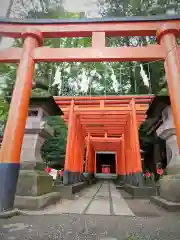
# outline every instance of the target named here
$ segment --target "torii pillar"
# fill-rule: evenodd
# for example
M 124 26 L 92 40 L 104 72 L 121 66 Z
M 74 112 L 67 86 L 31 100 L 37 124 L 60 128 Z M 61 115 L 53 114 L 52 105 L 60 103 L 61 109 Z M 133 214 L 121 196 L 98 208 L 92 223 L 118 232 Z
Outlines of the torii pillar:
M 74 100 L 72 100 L 69 115 L 68 132 L 66 150 L 65 166 L 64 173 L 64 185 L 74 184 L 75 183 L 81 180 L 81 176 L 83 171 L 84 151 L 85 140 L 79 120 L 74 110 Z
M 0 183 L 0 212 L 11 211 L 13 208 L 19 171 L 20 167 L 20 157 L 22 144 L 23 140 L 26 121 L 28 111 L 28 107 L 31 93 L 33 76 L 34 70 L 35 62 L 32 56 L 32 53 L 34 49 L 42 44 L 42 36 L 40 32 L 33 30 L 22 33 L 22 35 L 25 39 L 19 65 L 17 70 L 16 81 L 13 93 L 7 121 L 0 153 L 0 174 L 1 178 Z
M 74 100 L 72 100 L 69 114 L 68 131 L 67 140 L 66 149 L 66 153 L 64 169 L 64 180 L 63 178 L 64 185 L 68 185 L 72 183 L 73 182 L 72 178 L 73 162 L 73 157 L 75 141 L 75 128 L 76 122 L 74 110 Z
M 173 23 L 171 29 L 168 23 L 168 27 L 165 25 L 162 26 L 157 33 L 157 42 L 164 47 L 166 54 L 166 56 L 164 62 L 165 70 L 167 77 L 168 88 L 169 90 L 171 103 L 174 122 L 175 127 L 176 129 L 177 139 L 179 150 L 180 148 L 180 103 L 179 99 L 180 87 L 180 58 L 179 47 L 177 43 L 177 38 L 176 38 L 179 34 L 179 29 L 176 29 L 176 25 L 174 24 Z
M 125 149 L 124 138 L 124 134 L 123 134 L 120 141 L 120 147 L 117 152 L 117 180 L 118 184 L 122 185 L 123 184 L 125 183 L 126 179 L 126 165 L 125 160 L 126 162 L 125 155 Z
M 85 138 L 83 132 L 82 127 L 79 120 L 77 116 L 76 117 L 76 139 L 74 147 L 74 169 L 73 167 L 74 175 L 73 173 L 74 177 L 73 182 L 75 183 L 81 181 L 83 178 L 84 162 L 85 143 Z
M 125 155 L 126 168 L 127 180 L 128 183 L 137 186 L 141 186 L 142 184 L 142 166 L 141 161 L 140 148 L 138 130 L 136 112 L 135 101 L 136 100 L 132 99 L 131 104 L 131 111 L 129 114 L 127 124 L 126 124 L 124 133 Z
M 91 142 L 90 134 L 88 134 L 87 143 L 86 159 L 86 170 L 85 168 L 87 175 L 88 173 L 88 179 L 92 179 L 94 176 L 94 172 L 95 156 L 95 152 Z
M 164 25 L 160 29 L 157 34 L 157 40 L 160 45 L 164 47 L 166 55 L 164 62 L 167 79 L 168 86 L 172 109 L 174 123 L 176 131 L 177 139 L 178 146 L 180 151 L 180 100 L 179 96 L 180 92 L 180 57 L 179 46 L 177 43 L 177 37 L 179 34 L 179 29 L 176 29 L 176 24 L 172 23 L 172 27 Z M 155 204 L 165 207 L 168 211 L 176 211 L 180 209 L 180 187 L 179 189 L 180 183 L 180 173 L 178 168 L 171 168 L 171 171 L 168 172 L 168 175 L 163 176 L 159 182 L 160 186 L 159 193 L 160 197 L 157 196 L 152 198 Z

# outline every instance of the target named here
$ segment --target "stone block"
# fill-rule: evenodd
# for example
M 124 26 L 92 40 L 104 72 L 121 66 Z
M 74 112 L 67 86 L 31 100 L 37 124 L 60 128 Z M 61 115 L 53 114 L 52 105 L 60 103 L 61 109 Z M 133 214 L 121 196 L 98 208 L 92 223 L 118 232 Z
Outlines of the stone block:
M 18 183 L 17 186 L 16 191 L 16 195 L 21 196 L 39 196 L 53 191 L 53 185 L 52 187 L 53 179 L 53 178 L 45 172 L 38 170 L 21 170 L 19 173 Z
M 144 185 L 143 181 L 144 182 L 142 173 L 140 172 L 136 172 L 138 173 L 132 173 L 125 176 L 124 177 L 124 185 L 125 183 L 127 184 L 135 186 L 140 186 L 140 187 Z
M 175 212 L 180 211 L 180 203 L 176 203 L 171 201 L 169 201 L 159 196 L 152 196 L 150 199 L 150 201 L 154 204 L 167 210 L 170 212 Z
M 123 186 L 126 182 L 126 175 L 118 175 L 116 179 L 115 180 L 115 184 L 117 184 L 119 186 Z
M 92 184 L 96 184 L 97 183 L 97 179 L 95 178 L 92 179 Z
M 160 187 L 159 189 L 160 197 L 165 199 L 169 201 L 175 202 L 176 203 L 180 203 L 180 174 L 175 174 L 177 175 L 171 175 L 163 176 L 163 177 L 159 182 Z
M 5 219 L 20 215 L 21 214 L 19 210 L 18 209 L 14 209 L 10 211 L 0 212 L 0 219 Z
M 47 174 L 46 172 L 38 170 L 31 169 L 29 170 L 24 170 L 22 169 L 19 174 L 18 182 L 16 192 L 15 201 L 14 206 L 20 209 L 33 210 L 34 210 L 43 208 L 50 204 L 52 204 L 60 200 L 60 194 L 57 192 L 53 192 L 53 181 L 52 177 Z
M 124 187 L 124 190 L 133 196 L 131 197 L 134 198 L 140 198 L 145 199 L 150 197 L 151 196 L 156 196 L 156 187 L 144 186 L 135 186 L 128 184 L 127 183 Z
M 36 210 L 41 209 L 47 206 L 55 203 L 60 200 L 60 193 L 56 192 L 53 192 L 45 194 L 38 196 L 16 196 L 15 198 L 15 202 L 14 204 L 16 208 L 26 210 Z
M 118 185 L 117 184 L 116 189 L 123 189 L 125 187 L 122 185 Z
M 80 183 L 76 183 L 71 185 L 66 185 L 68 186 L 61 184 L 58 185 L 56 182 L 54 186 L 54 191 L 59 192 L 61 197 L 62 198 L 69 199 L 71 199 L 69 200 L 74 199 L 74 194 L 79 192 L 88 185 L 87 184 L 86 182 L 78 182 Z

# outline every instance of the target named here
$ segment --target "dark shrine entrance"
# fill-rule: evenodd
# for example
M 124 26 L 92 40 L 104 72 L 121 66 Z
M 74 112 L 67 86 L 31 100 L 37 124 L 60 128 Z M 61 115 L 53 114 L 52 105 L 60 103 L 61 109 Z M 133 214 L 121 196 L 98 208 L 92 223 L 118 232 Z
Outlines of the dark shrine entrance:
M 103 166 L 110 167 L 110 174 L 115 174 L 116 172 L 116 163 L 115 165 L 116 154 L 112 152 L 97 152 L 96 155 L 96 173 L 102 173 L 102 170 Z

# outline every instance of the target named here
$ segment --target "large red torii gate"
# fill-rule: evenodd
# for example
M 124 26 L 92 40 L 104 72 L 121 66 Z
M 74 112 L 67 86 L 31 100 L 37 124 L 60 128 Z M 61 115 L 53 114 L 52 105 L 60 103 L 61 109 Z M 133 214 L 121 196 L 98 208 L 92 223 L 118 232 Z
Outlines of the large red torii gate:
M 32 82 L 35 62 L 64 61 L 139 61 L 164 60 L 167 77 L 172 108 L 178 143 L 180 149 L 180 106 L 179 102 L 180 82 L 180 49 L 177 44 L 176 39 L 180 32 L 180 17 L 175 16 L 165 17 L 152 16 L 154 17 L 143 18 L 136 17 L 115 19 L 59 20 L 28 20 L 24 21 L 18 20 L 0 19 L 0 32 L 1 36 L 17 38 L 24 38 L 24 44 L 22 49 L 16 48 L 5 49 L 0 51 L 0 62 L 18 62 L 19 66 L 17 72 L 16 81 L 3 140 L 0 157 L 0 173 L 1 177 L 0 186 L 0 212 L 12 208 L 18 174 L 21 148 L 28 109 L 29 100 L 31 92 Z M 106 47 L 105 36 L 156 36 L 158 45 L 156 44 L 143 47 L 124 47 L 116 48 Z M 92 47 L 88 48 L 54 49 L 42 46 L 43 42 L 43 38 L 56 38 L 59 37 L 92 37 Z M 14 180 L 8 180 L 9 176 Z M 126 129 L 128 135 L 130 130 Z

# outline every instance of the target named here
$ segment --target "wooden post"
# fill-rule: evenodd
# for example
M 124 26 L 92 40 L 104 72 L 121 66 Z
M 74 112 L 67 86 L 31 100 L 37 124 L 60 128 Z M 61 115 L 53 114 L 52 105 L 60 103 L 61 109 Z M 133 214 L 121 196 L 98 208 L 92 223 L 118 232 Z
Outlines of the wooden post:
M 81 132 L 80 137 L 80 150 L 81 148 L 80 153 L 80 157 L 79 161 L 80 167 L 79 166 L 80 172 L 80 181 L 82 176 L 82 175 L 84 171 L 84 159 L 85 145 L 85 139 L 82 129 L 81 125 L 80 128 L 80 134 Z
M 67 139 L 66 150 L 65 166 L 64 169 L 64 184 L 67 185 L 71 182 L 71 172 L 73 167 L 72 162 L 71 156 L 72 146 L 72 142 L 74 127 L 73 129 L 74 121 L 74 100 L 71 101 L 71 106 L 69 116 L 68 133 Z
M 82 128 L 79 121 L 78 120 L 78 125 L 77 129 L 78 133 L 78 152 L 77 150 L 78 154 L 77 162 L 78 164 L 77 169 L 78 177 L 79 175 L 78 179 L 81 180 L 81 175 L 83 174 L 84 166 L 84 148 L 85 140 L 83 136 Z
M 124 135 L 122 135 L 120 145 L 120 155 L 119 159 L 120 158 L 118 163 L 119 165 L 119 174 L 123 176 L 127 175 L 126 174 L 125 158 L 125 148 L 124 139 Z
M 92 163 L 92 172 L 94 176 L 95 173 L 95 149 L 93 147 L 92 160 L 93 160 Z
M 101 32 L 102 31 L 98 32 L 93 32 L 92 35 L 92 48 L 99 48 L 97 49 L 105 48 L 105 43 L 106 45 L 105 38 L 105 32 Z
M 86 159 L 87 163 L 86 164 L 86 172 L 88 173 L 88 177 L 91 178 L 91 176 L 92 176 L 94 172 L 93 163 L 93 149 L 90 137 L 90 134 L 88 134 L 87 146 Z
M 136 139 L 135 138 L 134 131 L 134 127 L 132 113 L 131 111 L 129 114 L 129 130 L 130 128 L 129 135 L 129 142 L 130 146 L 131 162 L 130 169 L 131 174 L 133 174 L 136 172 L 135 168 L 136 170 L 136 159 L 137 155 L 136 157 L 135 143 Z
M 80 168 L 82 174 L 84 171 L 84 157 L 85 143 L 85 139 L 86 138 L 82 137 L 81 144 L 81 152 L 80 159 L 81 167 Z
M 132 164 L 133 168 L 132 175 L 132 184 L 136 186 L 141 186 L 143 182 L 142 181 L 142 167 L 140 149 L 139 138 L 137 120 L 136 111 L 136 107 L 134 97 L 131 102 L 132 111 L 131 114 L 132 132 L 131 133 L 131 145 L 132 153 L 134 157 L 131 159 L 133 159 Z
M 180 60 L 179 47 L 176 40 L 176 35 L 179 34 L 179 29 L 174 29 L 176 28 L 176 24 L 174 24 L 172 28 L 168 28 L 170 27 L 165 25 L 158 31 L 157 35 L 157 39 L 158 43 L 164 46 L 165 52 L 166 52 L 166 56 L 164 61 L 166 74 L 167 76 L 167 80 L 169 91 L 171 103 L 174 122 L 176 130 L 177 139 L 179 150 L 180 148 L 180 104 L 179 100 L 180 86 Z
M 86 169 L 85 170 L 87 174 L 89 170 L 89 157 L 90 153 L 89 155 L 90 149 L 90 134 L 88 134 L 87 142 L 86 155 Z
M 79 180 L 79 163 L 80 159 L 79 159 L 80 143 L 80 131 L 77 117 L 76 115 L 74 120 L 75 122 L 74 126 L 75 126 L 74 138 L 72 141 L 72 152 L 71 152 L 73 159 L 73 167 L 72 171 L 73 179 L 73 183 L 78 182 Z M 73 141 L 74 139 L 74 144 L 73 145 Z
M 89 172 L 92 176 L 94 173 L 94 149 L 92 145 L 92 142 L 90 145 L 90 163 L 89 168 Z
M 89 141 L 89 148 L 88 161 L 88 169 L 87 170 L 88 174 L 90 174 L 90 170 L 91 160 L 91 143 Z
M 125 152 L 125 163 L 126 175 L 127 183 L 131 183 L 132 166 L 132 156 L 131 151 L 132 151 L 130 143 L 131 143 L 130 140 L 130 136 L 131 138 L 130 133 L 131 129 L 129 128 L 131 128 L 130 123 L 130 114 L 128 114 L 128 116 L 126 124 L 124 130 L 124 142 L 125 148 L 124 146 Z
M 97 159 L 96 158 L 96 150 L 95 152 L 95 156 L 94 169 L 94 173 L 96 174 L 97 169 L 96 168 L 97 162 L 96 164 Z
M 126 168 L 127 174 L 130 174 L 131 172 L 131 153 L 130 138 L 130 125 L 129 121 L 130 119 L 130 115 L 128 115 L 127 123 L 126 124 L 124 134 L 125 145 L 126 153 Z
M 117 177 L 119 174 L 119 167 L 118 154 L 116 150 L 115 157 L 115 167 L 116 165 L 115 171 Z
M 29 101 L 31 93 L 34 68 L 35 63 L 32 57 L 32 53 L 35 48 L 42 44 L 42 37 L 40 32 L 36 31 L 28 31 L 22 34 L 25 39 L 21 56 L 17 72 L 16 81 L 13 93 L 7 121 L 3 139 L 2 144 L 0 155 L 0 174 L 1 178 L 0 183 L 0 212 L 13 209 L 13 207 L 17 181 L 19 172 L 20 162 L 20 156 L 26 121 L 28 110 Z
M 142 172 L 141 156 L 140 151 L 139 135 L 138 130 L 137 122 L 136 109 L 134 97 L 131 102 L 132 108 L 132 121 L 133 129 L 132 127 L 133 133 L 132 131 L 132 136 L 134 136 L 133 141 L 133 145 L 134 145 L 133 149 L 135 154 L 135 160 L 136 158 L 135 165 L 135 169 L 134 169 L 136 173 L 138 173 Z

